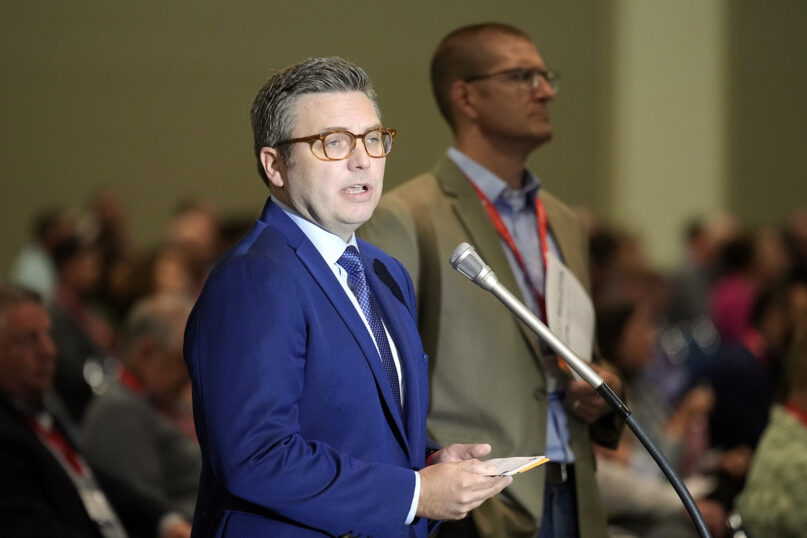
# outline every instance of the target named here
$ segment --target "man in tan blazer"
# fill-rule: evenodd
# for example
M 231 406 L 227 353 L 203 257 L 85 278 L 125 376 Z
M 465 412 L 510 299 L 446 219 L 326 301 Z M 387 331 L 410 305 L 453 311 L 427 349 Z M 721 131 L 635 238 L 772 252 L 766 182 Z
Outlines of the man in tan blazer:
M 546 251 L 556 254 L 585 287 L 589 287 L 586 233 L 573 212 L 542 188 L 539 181 L 524 166 L 529 153 L 552 138 L 547 106 L 554 97 L 556 77 L 547 69 L 530 39 L 521 31 L 506 25 L 485 24 L 461 28 L 444 37 L 432 60 L 432 84 L 438 104 L 454 133 L 454 145 L 431 172 L 414 178 L 384 196 L 374 216 L 358 233 L 402 261 L 412 276 L 418 297 L 419 327 L 430 361 L 431 400 L 428 421 L 429 433 L 442 444 L 491 441 L 494 457 L 548 455 L 554 461 L 517 477 L 507 490 L 478 507 L 466 521 L 441 526 L 440 536 L 487 537 L 606 537 L 606 523 L 595 480 L 592 440 L 614 448 L 622 428 L 619 419 L 585 382 L 573 380 L 558 364 L 551 352 L 491 295 L 478 289 L 451 268 L 447 259 L 460 242 L 472 243 L 508 289 L 519 295 L 536 314 L 542 313 Z M 598 366 L 599 373 L 616 392 L 621 391 L 621 381 Z

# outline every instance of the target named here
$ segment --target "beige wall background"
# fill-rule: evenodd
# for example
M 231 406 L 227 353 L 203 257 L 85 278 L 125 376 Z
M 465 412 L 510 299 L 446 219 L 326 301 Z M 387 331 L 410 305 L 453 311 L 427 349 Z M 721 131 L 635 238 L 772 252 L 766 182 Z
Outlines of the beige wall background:
M 387 165 L 387 184 L 394 185 L 429 167 L 450 142 L 449 132 L 439 117 L 428 87 L 428 62 L 440 37 L 459 25 L 490 20 L 514 23 L 533 37 L 547 64 L 562 73 L 562 90 L 551 109 L 556 139 L 533 155 L 529 164 L 549 188 L 571 204 L 589 206 L 606 219 L 642 233 L 653 262 L 668 266 L 677 256 L 679 225 L 694 214 L 729 209 L 754 225 L 780 222 L 791 209 L 807 204 L 807 182 L 804 177 L 806 67 L 804 58 L 807 3 L 800 0 L 752 1 L 561 0 L 404 2 L 280 2 L 236 0 L 218 3 L 183 0 L 122 3 L 82 0 L 69 3 L 0 2 L 0 185 L 0 275 L 28 236 L 29 221 L 41 208 L 59 205 L 82 208 L 95 190 L 109 187 L 127 203 L 135 242 L 145 248 L 158 240 L 172 209 L 183 199 L 212 199 L 224 214 L 257 214 L 267 193 L 255 172 L 248 113 L 253 94 L 272 71 L 309 56 L 342 55 L 362 65 L 374 79 L 387 125 L 400 129 L 395 150 Z

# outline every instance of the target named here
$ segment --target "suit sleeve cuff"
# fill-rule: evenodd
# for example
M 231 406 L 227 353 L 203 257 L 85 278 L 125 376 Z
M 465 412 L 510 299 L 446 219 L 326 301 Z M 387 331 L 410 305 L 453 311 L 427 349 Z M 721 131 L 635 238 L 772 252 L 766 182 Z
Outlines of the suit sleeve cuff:
M 415 485 L 413 497 L 409 512 L 407 518 L 405 522 L 406 525 L 410 525 L 414 521 L 418 504 L 421 484 L 420 479 L 419 473 L 415 471 Z

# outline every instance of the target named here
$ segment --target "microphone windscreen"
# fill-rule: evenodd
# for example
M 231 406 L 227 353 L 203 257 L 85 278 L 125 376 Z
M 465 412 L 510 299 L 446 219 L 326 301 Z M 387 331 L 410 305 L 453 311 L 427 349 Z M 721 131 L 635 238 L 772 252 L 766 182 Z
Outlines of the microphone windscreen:
M 473 247 L 467 243 L 462 242 L 453 252 L 449 260 L 450 263 L 455 269 L 468 278 L 475 281 L 476 277 L 483 271 L 485 264 L 475 251 Z

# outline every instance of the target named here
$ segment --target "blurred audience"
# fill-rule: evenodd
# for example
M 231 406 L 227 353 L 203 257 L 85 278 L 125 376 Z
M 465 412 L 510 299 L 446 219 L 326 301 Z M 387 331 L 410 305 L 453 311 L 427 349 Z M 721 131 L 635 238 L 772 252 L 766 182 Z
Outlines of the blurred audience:
M 807 270 L 807 206 L 795 211 L 789 216 L 785 225 L 784 236 L 794 267 L 801 272 Z
M 192 305 L 188 296 L 162 294 L 141 300 L 135 305 L 124 326 L 122 334 L 122 362 L 117 381 L 89 405 L 84 424 L 84 443 L 86 456 L 93 465 L 126 482 L 144 494 L 162 501 L 187 519 L 192 520 L 201 465 L 201 453 L 193 433 L 190 400 L 190 384 L 182 354 L 183 331 Z
M 597 309 L 597 336 L 603 353 L 620 371 L 626 383 L 627 403 L 634 416 L 679 473 L 683 474 L 690 437 L 700 435 L 714 398 L 709 388 L 697 387 L 689 391 L 676 408 L 669 408 L 664 400 L 658 397 L 657 390 L 642 374 L 655 353 L 658 331 L 649 305 L 643 301 L 629 300 L 613 300 Z M 683 508 L 678 497 L 644 447 L 631 434 L 621 437 L 619 447 L 613 451 L 597 447 L 598 465 L 598 481 L 610 522 L 621 532 L 643 537 L 690 536 L 694 531 L 690 522 L 684 518 Z M 725 513 L 721 505 L 704 497 L 709 491 L 708 482 L 699 479 L 697 493 L 699 506 L 715 532 L 722 530 Z
M 683 259 L 676 269 L 670 274 L 671 300 L 668 311 L 668 321 L 672 323 L 687 322 L 710 315 L 709 290 L 713 280 L 717 254 L 725 242 L 736 233 L 736 225 L 726 215 L 707 220 L 700 218 L 693 219 L 686 227 Z
M 769 408 L 774 399 L 775 390 L 780 380 L 781 359 L 791 341 L 792 325 L 790 320 L 787 290 L 781 287 L 767 290 L 757 297 L 752 308 L 749 325 L 737 339 L 726 343 L 705 371 L 705 377 L 715 392 L 717 399 L 710 418 L 710 438 L 712 446 L 727 449 L 743 445 L 754 448 L 768 421 Z
M 122 483 L 89 466 L 69 435 L 69 430 L 46 409 L 44 395 L 51 387 L 54 373 L 56 348 L 50 336 L 50 317 L 37 295 L 24 289 L 1 285 L 0 290 L 0 477 L 0 518 L 3 536 L 54 537 L 58 536 L 110 538 L 115 537 L 181 538 L 190 536 L 190 525 L 158 501 L 138 494 Z
M 780 284 L 785 281 L 793 274 L 794 266 L 794 261 L 791 257 L 789 249 L 784 235 L 781 231 L 771 227 L 766 227 L 755 231 L 753 238 L 753 250 L 754 254 L 753 265 L 755 274 L 754 279 L 761 290 Z
M 74 235 L 64 240 L 54 247 L 53 253 L 58 275 L 57 291 L 49 310 L 53 320 L 52 335 L 58 349 L 55 384 L 56 391 L 63 400 L 73 421 L 80 423 L 86 406 L 93 394 L 93 387 L 100 388 L 104 380 L 103 372 L 108 358 L 112 355 L 115 338 L 114 329 L 96 313 L 90 301 L 97 289 L 101 275 L 101 253 L 96 243 L 82 236 Z
M 187 377 L 178 347 L 189 300 L 195 298 L 214 260 L 248 230 L 252 219 L 220 218 L 214 205 L 195 201 L 181 204 L 168 221 L 164 234 L 145 255 L 133 247 L 125 203 L 114 193 L 105 189 L 92 196 L 84 215 L 67 208 L 47 209 L 32 222 L 33 237 L 21 250 L 10 269 L 9 279 L 36 290 L 48 299 L 49 314 L 33 296 L 4 287 L 0 301 L 0 434 L 4 438 L 0 514 L 4 525 L 31 525 L 43 535 L 59 535 L 63 524 L 82 535 L 99 536 L 70 479 L 69 462 L 43 448 L 44 434 L 31 428 L 40 423 L 66 434 L 84 435 L 87 457 L 102 470 L 96 475 L 116 487 L 122 482 L 160 506 L 166 503 L 187 518 L 192 515 L 200 454 L 190 413 Z M 801 419 L 805 408 L 807 345 L 803 336 L 782 373 L 782 356 L 794 333 L 807 332 L 807 209 L 796 211 L 777 228 L 742 229 L 736 218 L 723 214 L 696 218 L 686 227 L 682 260 L 668 274 L 656 270 L 648 262 L 639 236 L 631 230 L 610 227 L 592 212 L 578 207 L 589 229 L 592 295 L 598 310 L 597 332 L 602 351 L 625 374 L 630 409 L 690 485 L 716 538 L 725 532 L 721 522 L 745 484 L 738 506 L 752 537 L 801 535 L 800 511 L 792 506 L 807 495 L 798 488 L 805 444 Z M 642 537 L 691 535 L 695 528 L 684 518 L 683 505 L 642 446 L 628 432 L 616 451 L 598 451 L 600 485 L 616 531 Z M 130 533 L 135 536 L 155 519 L 149 515 Z M 18 323 L 29 328 L 15 337 L 8 331 Z M 784 379 L 793 382 L 785 405 Z M 47 335 L 51 318 L 54 346 Z M 745 483 L 752 456 L 754 468 Z M 127 526 L 128 511 L 119 515 Z
M 796 538 L 805 536 L 807 532 L 807 512 L 804 508 L 804 503 L 807 498 L 807 333 L 801 333 L 788 356 L 785 367 L 788 384 L 787 397 L 784 403 L 775 405 L 771 412 L 771 418 L 754 456 L 745 487 L 737 499 L 737 509 L 750 538 Z
M 182 246 L 188 254 L 191 266 L 191 275 L 202 275 L 195 284 L 194 294 L 198 293 L 210 267 L 221 253 L 221 234 L 218 213 L 213 205 L 205 202 L 187 202 L 180 205 L 170 220 L 165 241 L 169 244 Z
M 101 268 L 99 281 L 94 298 L 100 314 L 113 324 L 118 326 L 134 299 L 129 284 L 136 261 L 136 255 L 130 235 L 128 214 L 125 205 L 118 195 L 111 190 L 103 189 L 94 194 L 89 203 L 89 209 L 83 221 L 86 227 L 94 237 L 101 255 Z
M 598 337 L 603 353 L 623 370 L 627 384 L 627 397 L 634 416 L 651 434 L 681 476 L 685 477 L 715 537 L 729 532 L 723 523 L 743 487 L 759 438 L 769 419 L 769 409 L 782 395 L 782 356 L 794 332 L 807 326 L 807 272 L 803 269 L 807 251 L 807 217 L 799 212 L 789 220 L 784 233 L 772 228 L 742 231 L 735 219 L 725 216 L 695 220 L 687 231 L 684 261 L 664 279 L 644 265 L 640 244 L 629 234 L 599 224 L 591 237 L 591 260 L 596 288 Z M 598 451 L 598 474 L 617 532 L 638 536 L 690 536 L 695 529 L 682 515 L 682 504 L 646 452 L 632 436 L 625 436 L 617 451 Z M 788 534 L 769 531 L 759 536 L 784 536 Z
M 51 301 L 55 292 L 57 277 L 56 267 L 52 257 L 55 246 L 74 234 L 75 220 L 69 212 L 61 208 L 53 208 L 44 211 L 35 217 L 32 228 L 32 239 L 24 245 L 12 263 L 9 275 L 9 281 L 35 291 L 40 294 L 46 303 Z
M 220 234 L 220 250 L 222 253 L 231 247 L 247 234 L 254 223 L 254 219 L 250 216 L 240 215 L 232 215 L 223 219 L 221 223 Z
M 133 279 L 131 284 L 137 291 L 138 296 L 145 296 L 165 293 L 182 295 L 194 300 L 198 294 L 200 284 L 206 276 L 206 269 L 194 262 L 194 256 L 184 244 L 164 243 L 157 247 L 141 260 L 138 270 L 137 279 Z
M 739 340 L 750 326 L 751 311 L 755 297 L 759 290 L 759 284 L 755 278 L 753 238 L 747 234 L 743 234 L 727 242 L 718 254 L 716 279 L 711 288 L 709 298 L 711 316 L 723 341 L 727 342 Z
M 800 334 L 807 331 L 807 268 L 803 269 L 795 269 L 787 282 L 790 308 L 790 316 L 792 321 L 795 334 Z
M 641 280 L 647 273 L 648 265 L 644 251 L 638 237 L 624 230 L 611 229 L 600 227 L 594 231 L 590 239 L 589 249 L 591 269 L 592 298 L 595 303 L 605 300 L 609 300 L 609 295 L 635 296 L 643 291 Z
M 117 194 L 110 190 L 105 189 L 95 193 L 90 202 L 90 211 L 89 215 L 97 232 L 98 242 L 105 263 L 120 258 L 127 258 L 131 256 L 133 247 L 130 235 L 128 214 L 125 205 Z

